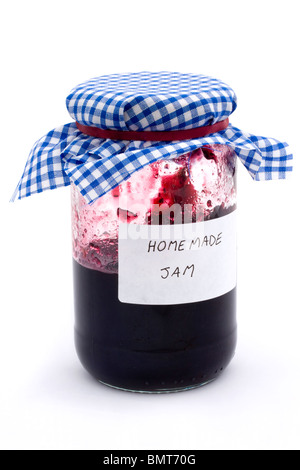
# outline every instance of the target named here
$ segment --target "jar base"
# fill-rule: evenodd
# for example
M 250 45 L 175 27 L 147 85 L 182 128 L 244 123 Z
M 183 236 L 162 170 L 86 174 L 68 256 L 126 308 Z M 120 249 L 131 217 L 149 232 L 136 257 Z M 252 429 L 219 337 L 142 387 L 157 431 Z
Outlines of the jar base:
M 132 393 L 144 394 L 153 395 L 176 393 L 177 393 L 194 390 L 205 386 L 208 385 L 216 380 L 216 378 L 214 378 L 202 383 L 184 387 L 180 387 L 171 389 L 143 390 L 135 390 L 127 388 L 124 388 L 112 385 L 104 382 L 100 380 L 98 380 L 99 383 L 105 386 L 116 390 L 121 391 Z

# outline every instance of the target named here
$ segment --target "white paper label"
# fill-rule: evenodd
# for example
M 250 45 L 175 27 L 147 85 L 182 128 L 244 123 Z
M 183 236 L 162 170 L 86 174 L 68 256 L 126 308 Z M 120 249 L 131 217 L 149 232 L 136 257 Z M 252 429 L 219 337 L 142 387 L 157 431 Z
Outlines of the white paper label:
M 167 226 L 120 224 L 119 241 L 119 300 L 124 303 L 147 305 L 171 305 L 197 302 L 216 298 L 229 292 L 236 287 L 236 211 L 226 216 L 209 221 L 190 224 Z

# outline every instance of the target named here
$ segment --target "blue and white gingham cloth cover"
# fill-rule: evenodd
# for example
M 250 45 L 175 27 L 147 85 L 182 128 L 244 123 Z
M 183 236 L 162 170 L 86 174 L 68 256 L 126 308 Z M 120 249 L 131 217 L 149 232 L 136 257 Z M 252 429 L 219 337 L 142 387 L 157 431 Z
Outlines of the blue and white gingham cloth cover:
M 160 159 L 172 159 L 207 145 L 218 144 L 226 145 L 232 148 L 255 180 L 285 179 L 292 170 L 292 157 L 287 144 L 273 139 L 248 134 L 230 125 L 227 129 L 206 137 L 185 141 L 171 142 L 116 141 L 90 137 L 80 132 L 74 121 L 51 131 L 35 144 L 30 154 L 22 177 L 11 200 L 21 199 L 46 190 L 68 185 L 73 182 L 78 188 L 88 203 L 92 203 L 127 179 L 138 170 Z M 228 118 L 236 108 L 236 95 L 230 87 L 219 80 L 201 75 L 196 75 L 164 72 L 158 73 L 143 72 L 129 74 L 101 76 L 75 87 L 67 98 L 67 108 L 73 119 L 81 124 L 106 129 L 138 131 L 164 131 L 188 129 L 210 125 Z

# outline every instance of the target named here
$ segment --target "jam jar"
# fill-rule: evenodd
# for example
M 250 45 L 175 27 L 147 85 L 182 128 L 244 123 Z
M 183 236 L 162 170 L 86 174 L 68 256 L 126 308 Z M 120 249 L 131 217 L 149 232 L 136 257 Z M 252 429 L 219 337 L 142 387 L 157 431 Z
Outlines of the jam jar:
M 217 378 L 231 361 L 236 348 L 236 229 L 235 225 L 236 203 L 236 155 L 227 145 L 211 145 L 174 159 L 158 161 L 144 168 L 92 204 L 88 204 L 76 187 L 72 185 L 72 215 L 75 305 L 75 337 L 77 353 L 84 367 L 100 382 L 119 389 L 141 392 L 158 393 L 186 390 L 206 384 Z

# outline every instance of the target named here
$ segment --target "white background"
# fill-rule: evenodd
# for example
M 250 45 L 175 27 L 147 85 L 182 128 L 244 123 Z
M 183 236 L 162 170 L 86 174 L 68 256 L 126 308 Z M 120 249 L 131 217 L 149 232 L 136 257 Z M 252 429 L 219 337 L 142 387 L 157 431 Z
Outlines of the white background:
M 300 380 L 299 187 L 300 130 L 299 125 L 299 17 L 297 1 L 188 1 L 68 1 L 28 1 L 1 2 L 1 55 L 1 237 L 0 420 L 0 446 L 4 449 L 80 449 L 283 450 L 300 449 Z M 221 379 L 206 388 L 184 393 L 159 396 L 139 395 L 115 391 L 100 385 L 87 375 L 76 358 L 73 343 L 73 328 L 69 190 L 65 188 L 43 194 L 15 204 L 7 203 L 20 176 L 32 144 L 49 130 L 70 120 L 64 105 L 65 98 L 71 88 L 82 81 L 101 74 L 143 70 L 166 70 L 209 74 L 222 79 L 234 88 L 239 98 L 239 107 L 230 121 L 246 131 L 289 141 L 294 151 L 296 168 L 293 179 L 287 182 L 254 183 L 240 164 L 239 170 L 238 291 L 239 344 L 236 357 Z

